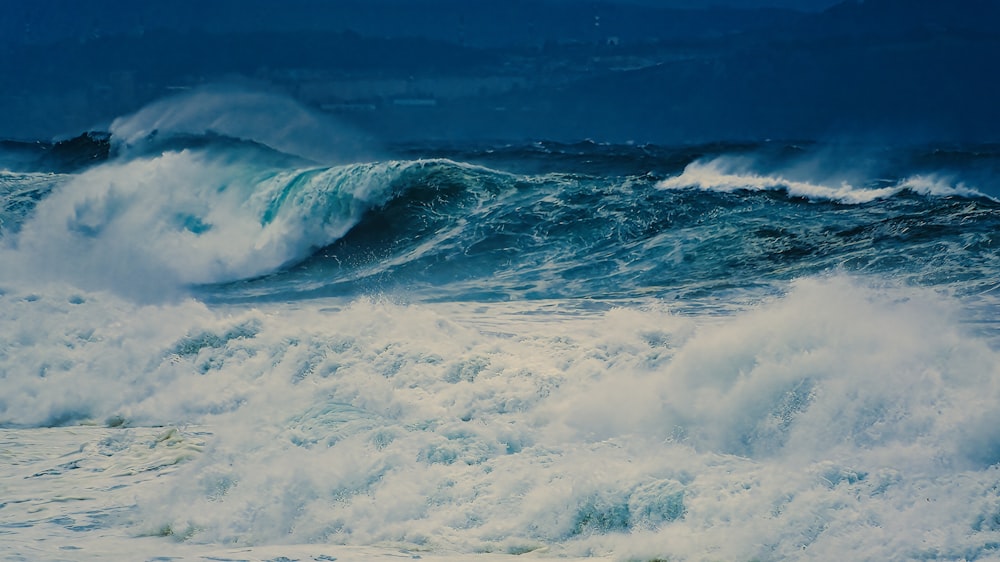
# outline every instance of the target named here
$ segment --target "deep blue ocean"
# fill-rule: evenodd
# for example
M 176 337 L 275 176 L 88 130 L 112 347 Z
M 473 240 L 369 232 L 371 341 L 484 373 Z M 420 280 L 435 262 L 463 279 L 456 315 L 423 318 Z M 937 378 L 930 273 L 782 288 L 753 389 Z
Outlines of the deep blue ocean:
M 0 153 L 0 521 L 0 552 L 14 559 L 100 559 L 131 551 L 141 559 L 193 559 L 245 547 L 244 559 L 289 559 L 308 550 L 313 560 L 333 559 L 322 547 L 378 548 L 412 557 L 462 556 L 609 557 L 617 560 L 1000 559 L 1000 146 L 766 141 L 675 146 L 427 141 L 376 147 L 324 145 L 315 132 L 248 130 L 221 122 L 197 129 L 161 109 L 120 120 L 59 161 L 48 147 L 7 144 Z

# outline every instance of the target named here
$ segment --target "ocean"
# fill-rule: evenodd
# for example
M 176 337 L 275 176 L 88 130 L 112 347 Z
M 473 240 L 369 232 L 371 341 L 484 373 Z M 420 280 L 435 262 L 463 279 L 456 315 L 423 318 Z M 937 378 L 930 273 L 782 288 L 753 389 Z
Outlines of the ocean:
M 489 560 L 594 558 L 616 560 L 1000 560 L 1000 146 L 767 141 L 676 146 L 541 142 L 420 142 L 378 147 L 335 147 L 294 131 L 185 128 L 161 111 L 158 120 L 143 112 L 64 145 L 7 143 L 0 151 L 0 493 L 0 557 L 10 560 Z

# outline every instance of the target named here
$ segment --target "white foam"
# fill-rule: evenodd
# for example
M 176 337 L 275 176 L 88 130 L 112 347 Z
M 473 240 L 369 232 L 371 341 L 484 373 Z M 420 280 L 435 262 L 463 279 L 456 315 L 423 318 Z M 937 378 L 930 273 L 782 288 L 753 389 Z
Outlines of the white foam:
M 984 197 L 988 197 L 974 188 L 968 186 L 963 182 L 955 182 L 951 179 L 931 174 L 933 175 L 917 175 L 906 178 L 899 183 L 900 187 L 907 189 L 914 192 L 926 195 L 945 196 Z
M 1000 434 L 1000 352 L 965 331 L 960 303 L 920 289 L 873 287 L 864 280 L 837 277 L 796 281 L 787 295 L 726 318 L 677 317 L 656 303 L 603 312 L 546 314 L 552 305 L 401 305 L 387 303 L 315 301 L 275 308 L 213 310 L 193 301 L 143 307 L 107 294 L 53 286 L 30 292 L 12 287 L 0 297 L 0 368 L 4 385 L 0 414 L 3 424 L 39 425 L 88 419 L 136 426 L 175 425 L 204 449 L 162 477 L 129 485 L 125 517 L 103 522 L 99 533 L 168 534 L 162 543 L 165 555 L 203 548 L 306 544 L 403 547 L 436 553 L 521 552 L 543 549 L 550 555 L 614 555 L 617 559 L 953 558 L 987 556 L 999 537 Z M 28 520 L 30 529 L 60 526 L 10 504 L 2 512 L 8 523 Z M 76 471 L 68 470 L 53 485 L 61 491 L 72 487 Z

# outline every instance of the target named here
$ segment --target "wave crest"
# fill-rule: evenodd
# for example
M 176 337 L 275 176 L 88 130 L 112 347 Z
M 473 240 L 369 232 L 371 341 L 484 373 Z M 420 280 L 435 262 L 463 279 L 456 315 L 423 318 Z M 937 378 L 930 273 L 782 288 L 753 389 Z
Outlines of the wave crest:
M 744 163 L 730 157 L 719 157 L 709 160 L 698 160 L 688 165 L 680 175 L 661 180 L 656 186 L 661 189 L 696 189 L 728 193 L 742 191 L 781 191 L 792 197 L 803 198 L 812 201 L 828 201 L 846 204 L 862 204 L 892 197 L 906 191 L 931 196 L 958 196 L 976 198 L 987 197 L 980 192 L 962 183 L 953 185 L 944 179 L 930 175 L 919 175 L 896 180 L 880 180 L 874 185 L 859 187 L 845 180 L 828 182 L 791 179 L 782 173 L 764 174 L 750 170 Z

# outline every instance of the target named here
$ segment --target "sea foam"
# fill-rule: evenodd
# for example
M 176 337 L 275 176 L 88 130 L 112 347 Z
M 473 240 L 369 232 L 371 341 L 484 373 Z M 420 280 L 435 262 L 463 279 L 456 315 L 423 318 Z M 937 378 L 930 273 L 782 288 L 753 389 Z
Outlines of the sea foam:
M 313 301 L 306 306 L 211 310 L 194 301 L 145 307 L 109 294 L 51 287 L 35 294 L 11 289 L 1 297 L 5 393 L 0 414 L 5 425 L 55 425 L 90 420 L 124 426 L 184 424 L 205 434 L 203 450 L 154 485 L 136 488 L 135 532 L 173 535 L 193 544 L 261 545 L 282 543 L 393 544 L 440 550 L 518 552 L 547 548 L 571 555 L 614 553 L 620 556 L 736 559 L 792 557 L 805 551 L 819 558 L 852 551 L 878 557 L 954 557 L 987 552 L 998 536 L 1000 425 L 994 405 L 1000 397 L 998 351 L 968 332 L 956 302 L 928 291 L 872 285 L 863 279 L 832 277 L 799 280 L 787 294 L 723 318 L 677 316 L 657 302 L 603 311 L 542 314 L 543 307 L 497 304 L 402 305 L 368 301 Z

